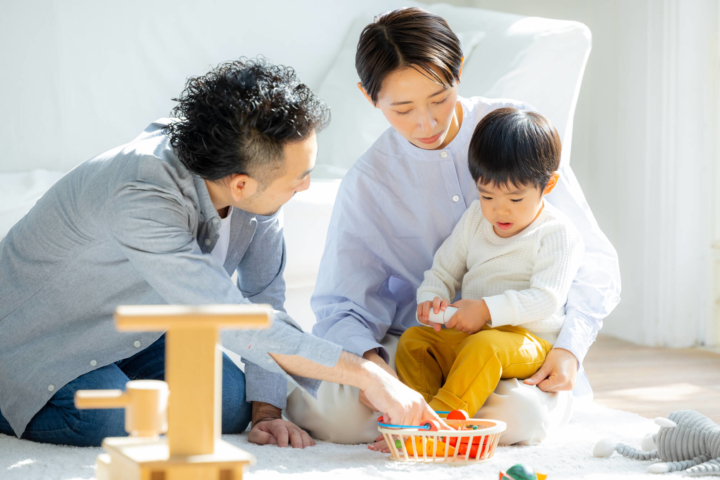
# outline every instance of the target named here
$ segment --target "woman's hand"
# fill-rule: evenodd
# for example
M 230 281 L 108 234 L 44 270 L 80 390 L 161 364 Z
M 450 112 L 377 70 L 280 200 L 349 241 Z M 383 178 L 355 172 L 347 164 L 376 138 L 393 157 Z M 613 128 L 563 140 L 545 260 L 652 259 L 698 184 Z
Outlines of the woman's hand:
M 417 307 L 417 315 L 419 322 L 432 327 L 438 332 L 442 329 L 442 324 L 429 321 L 429 314 L 431 309 L 436 314 L 444 312 L 449 305 L 449 301 L 436 296 L 433 300 L 420 303 Z
M 479 332 L 491 318 L 489 310 L 484 300 L 476 300 L 462 299 L 450 305 L 459 309 L 445 324 L 446 328 L 453 328 L 458 331 L 470 334 Z
M 568 350 L 560 348 L 553 348 L 546 357 L 545 361 L 541 367 L 533 376 L 523 382 L 529 385 L 537 385 L 540 390 L 547 392 L 551 392 L 568 391 L 573 389 L 575 384 L 578 368 L 578 361 L 574 354 Z

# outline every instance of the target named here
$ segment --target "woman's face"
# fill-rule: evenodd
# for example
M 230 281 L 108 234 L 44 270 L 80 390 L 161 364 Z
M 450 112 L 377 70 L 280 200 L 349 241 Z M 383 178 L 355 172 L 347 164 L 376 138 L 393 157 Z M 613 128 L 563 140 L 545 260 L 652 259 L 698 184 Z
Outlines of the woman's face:
M 375 107 L 380 109 L 393 128 L 406 139 L 417 147 L 430 150 L 443 148 L 452 140 L 459 129 L 460 121 L 456 112 L 458 81 L 448 88 L 438 84 L 413 67 L 404 67 L 391 72 L 384 80 Z M 368 100 L 372 101 L 364 90 L 360 87 Z M 437 74 L 442 77 L 440 69 L 435 69 Z

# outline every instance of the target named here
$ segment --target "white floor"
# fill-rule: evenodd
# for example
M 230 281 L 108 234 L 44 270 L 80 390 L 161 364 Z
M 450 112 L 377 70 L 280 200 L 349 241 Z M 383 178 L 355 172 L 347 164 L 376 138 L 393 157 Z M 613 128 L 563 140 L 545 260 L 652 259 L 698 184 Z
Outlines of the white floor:
M 496 479 L 499 471 L 518 463 L 523 463 L 550 475 L 548 480 L 571 479 L 596 479 L 621 478 L 625 480 L 659 478 L 645 471 L 649 462 L 634 461 L 615 455 L 608 459 L 596 459 L 591 455 L 592 447 L 600 438 L 611 437 L 632 445 L 638 445 L 643 435 L 658 428 L 652 421 L 631 413 L 610 409 L 593 404 L 579 406 L 571 424 L 537 447 L 501 447 L 489 463 L 468 466 L 426 465 L 410 464 L 391 461 L 386 455 L 369 451 L 364 445 L 346 446 L 323 443 L 305 450 L 279 449 L 274 446 L 261 447 L 247 443 L 247 436 L 225 436 L 224 439 L 253 453 L 258 460 L 245 479 L 297 479 L 318 480 L 343 477 L 347 480 L 359 478 L 385 478 L 395 480 L 416 480 L 421 477 L 436 480 L 468 478 Z M 0 435 L 0 480 L 28 480 L 43 479 L 62 480 L 94 478 L 93 469 L 94 458 L 102 450 L 42 445 Z

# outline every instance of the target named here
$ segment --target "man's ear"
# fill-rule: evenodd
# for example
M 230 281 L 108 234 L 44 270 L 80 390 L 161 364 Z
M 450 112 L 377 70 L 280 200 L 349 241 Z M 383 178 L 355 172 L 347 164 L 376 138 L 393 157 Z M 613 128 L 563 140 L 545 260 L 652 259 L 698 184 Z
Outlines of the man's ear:
M 258 188 L 258 181 L 249 176 L 244 174 L 233 174 L 229 182 L 230 190 L 231 195 L 235 204 L 245 201 L 257 192 Z
M 543 192 L 543 195 L 547 195 L 551 193 L 556 186 L 559 180 L 559 174 L 558 172 L 554 172 L 550 178 Z
M 367 92 L 362 86 L 360 82 L 359 83 L 358 81 L 357 86 L 362 93 L 364 97 L 368 100 L 373 107 L 377 108 L 371 97 Z

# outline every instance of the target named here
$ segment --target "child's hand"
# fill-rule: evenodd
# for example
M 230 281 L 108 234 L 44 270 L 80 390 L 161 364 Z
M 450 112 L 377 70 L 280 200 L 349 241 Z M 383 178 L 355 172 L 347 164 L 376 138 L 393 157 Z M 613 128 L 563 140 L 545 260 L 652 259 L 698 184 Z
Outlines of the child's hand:
M 452 306 L 459 309 L 445 324 L 446 328 L 454 328 L 455 330 L 470 334 L 478 333 L 491 318 L 489 310 L 484 300 L 472 300 L 465 299 L 455 302 Z
M 445 311 L 449 304 L 449 300 L 444 300 L 439 297 L 435 297 L 432 302 L 428 301 L 418 304 L 417 311 L 418 320 L 425 325 L 431 326 L 438 332 L 442 329 L 442 324 L 431 322 L 429 320 L 429 314 L 431 309 L 437 314 Z

